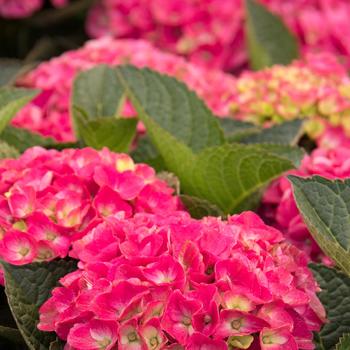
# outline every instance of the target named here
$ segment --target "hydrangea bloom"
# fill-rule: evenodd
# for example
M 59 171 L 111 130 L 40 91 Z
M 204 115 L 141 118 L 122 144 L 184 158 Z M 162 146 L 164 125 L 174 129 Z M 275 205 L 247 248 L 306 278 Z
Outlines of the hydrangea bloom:
M 0 0 L 0 17 L 9 18 L 20 18 L 27 17 L 31 15 L 42 7 L 44 2 L 43 0 Z M 65 6 L 68 2 L 68 0 L 51 0 L 52 5 L 56 7 L 61 7 Z
M 187 56 L 193 63 L 230 70 L 241 67 L 247 60 L 247 55 L 244 43 L 244 20 L 245 16 L 243 0 L 208 0 L 204 1 L 194 0 L 169 0 L 165 2 L 160 0 L 99 0 L 90 12 L 87 23 L 87 31 L 93 38 L 109 35 L 120 38 L 142 38 L 152 42 L 162 49 Z M 282 16 L 288 26 L 297 36 L 304 52 L 316 51 L 331 52 L 344 57 L 349 67 L 350 63 L 350 28 L 348 24 L 348 19 L 350 11 L 350 3 L 346 0 L 259 0 L 268 8 L 277 14 Z
M 324 255 L 312 238 L 298 211 L 293 195 L 291 186 L 286 177 L 282 177 L 271 185 L 264 195 L 262 210 L 267 220 L 284 233 L 289 241 L 307 253 L 312 260 L 317 261 L 322 259 L 326 263 L 331 262 Z M 314 150 L 310 155 L 305 157 L 300 168 L 291 172 L 296 175 L 303 176 L 319 175 L 331 179 L 339 178 L 341 179 L 350 177 L 350 149 L 346 147 L 338 147 L 334 149 L 319 148 Z
M 68 149 L 61 152 L 35 147 L 28 150 L 18 159 L 0 160 L 0 258 L 12 264 L 19 265 L 66 256 L 71 246 L 71 242 L 82 237 L 87 230 L 103 221 L 108 216 L 127 218 L 138 212 L 157 213 L 165 213 L 177 210 L 179 206 L 178 198 L 172 195 L 173 190 L 156 177 L 154 170 L 146 164 L 135 164 L 128 155 L 112 153 L 107 149 L 97 151 L 89 148 L 79 149 Z
M 329 126 L 331 125 L 326 125 L 326 127 L 317 139 L 317 143 L 319 147 L 325 148 L 329 148 L 346 147 L 350 148 L 350 138 L 348 134 L 349 133 L 345 133 L 343 128 L 338 126 L 339 127 Z
M 302 60 L 297 60 L 288 66 L 275 66 L 256 72 L 247 71 L 238 78 L 233 96 L 234 101 L 231 105 L 231 109 L 237 118 L 258 123 L 276 123 L 297 118 L 311 118 L 306 128 L 312 137 L 319 138 L 329 126 L 338 127 L 338 131 L 343 130 L 344 134 L 350 137 L 350 79 L 345 69 L 334 56 L 327 54 L 311 55 Z M 334 131 L 333 136 L 343 137 L 341 133 Z
M 229 111 L 228 92 L 233 89 L 235 79 L 218 71 L 203 69 L 190 64 L 180 57 L 164 53 L 155 48 L 150 44 L 144 41 L 130 40 L 116 40 L 109 38 L 90 41 L 83 47 L 75 51 L 71 51 L 40 65 L 17 83 L 23 86 L 43 89 L 42 93 L 31 103 L 22 110 L 14 121 L 15 125 L 28 128 L 47 136 L 52 136 L 61 141 L 69 141 L 74 138 L 69 115 L 69 101 L 72 83 L 77 73 L 91 68 L 102 63 L 113 65 L 129 63 L 141 67 L 146 66 L 175 77 L 187 83 L 189 87 L 195 90 L 217 114 L 224 115 Z
M 230 349 L 281 350 L 314 349 L 312 331 L 317 331 L 325 320 L 324 310 L 315 293 L 319 288 L 307 266 L 307 258 L 301 251 L 285 242 L 281 232 L 264 224 L 256 214 L 249 212 L 229 217 L 227 221 L 211 217 L 200 220 L 191 219 L 186 212 L 178 212 L 166 216 L 140 213 L 129 219 L 112 217 L 95 227 L 81 239 L 74 242 L 71 255 L 80 260 L 79 269 L 59 280 L 62 286 L 54 289 L 51 297 L 41 307 L 39 329 L 45 331 L 55 331 L 61 339 L 66 340 L 68 349 L 81 350 L 116 349 L 124 350 L 149 349 L 226 350 Z

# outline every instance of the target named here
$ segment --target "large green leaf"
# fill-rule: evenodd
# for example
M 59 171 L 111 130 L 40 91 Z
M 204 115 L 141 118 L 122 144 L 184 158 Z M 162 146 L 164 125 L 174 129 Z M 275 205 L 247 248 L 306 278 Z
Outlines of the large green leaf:
M 155 123 L 162 129 L 170 133 L 176 139 L 195 152 L 202 150 L 207 147 L 219 145 L 224 143 L 224 136 L 218 121 L 204 103 L 204 102 L 197 97 L 196 93 L 188 89 L 186 85 L 171 77 L 157 73 L 148 69 L 140 69 L 130 66 L 115 68 L 116 74 L 123 88 L 127 93 L 133 105 L 137 109 L 138 115 L 142 114 L 143 118 L 150 116 Z
M 31 89 L 15 88 L 3 87 L 0 90 L 0 134 L 6 126 L 20 109 L 25 105 L 37 95 L 39 91 Z
M 217 205 L 226 213 L 233 213 L 249 208 L 252 201 L 251 196 L 255 194 L 258 190 L 266 185 L 272 180 L 293 167 L 293 163 L 284 158 L 279 157 L 262 149 L 259 145 L 250 146 L 237 144 L 232 144 L 209 148 L 200 153 L 192 163 L 192 167 L 185 171 L 180 178 L 182 187 L 187 186 L 186 193 L 202 198 L 204 198 Z M 182 182 L 189 175 L 189 181 Z
M 252 134 L 242 138 L 239 142 L 246 143 L 269 143 L 285 145 L 297 145 L 297 144 L 303 133 L 303 119 L 297 119 L 292 121 L 288 121 L 271 127 L 262 129 L 260 132 Z
M 251 196 L 262 187 L 285 171 L 293 167 L 292 162 L 286 158 L 286 153 L 282 157 L 264 149 L 262 145 L 253 146 L 234 144 L 229 145 L 224 143 L 223 134 L 217 120 L 195 94 L 187 89 L 185 85 L 172 78 L 158 74 L 147 69 L 138 69 L 131 67 L 117 67 L 116 73 L 128 97 L 132 102 L 140 118 L 144 123 L 151 139 L 164 161 L 167 169 L 179 177 L 183 193 L 208 200 L 216 205 L 226 213 L 234 212 L 246 206 L 247 200 L 251 201 Z
M 216 205 L 225 213 L 231 213 L 254 207 L 256 201 L 252 200 L 257 191 L 268 184 L 271 180 L 277 177 L 287 170 L 293 168 L 293 163 L 284 157 L 278 156 L 264 149 L 263 145 L 253 145 L 227 144 L 220 146 L 208 148 L 197 154 L 192 153 L 187 147 L 146 117 L 144 121 L 148 130 L 165 162 L 168 169 L 179 177 L 183 193 L 205 199 Z
M 106 65 L 100 65 L 92 69 L 81 73 L 80 73 L 75 80 L 73 86 L 73 90 L 71 102 L 71 110 L 76 131 L 79 135 L 79 128 L 77 127 L 76 120 L 82 112 L 88 121 L 103 117 L 117 117 L 123 104 L 124 98 L 123 100 L 124 93 L 120 86 L 120 84 L 112 68 L 111 68 Z
M 321 350 L 326 350 L 333 349 L 338 342 L 339 337 L 340 337 L 345 333 L 350 333 L 350 278 L 341 272 L 335 269 L 327 267 L 323 265 L 311 264 L 310 266 L 322 290 L 318 295 L 327 312 L 328 323 L 326 323 L 318 334 L 319 348 Z
M 104 146 L 115 152 L 128 152 L 132 141 L 135 135 L 137 120 L 135 119 L 117 119 L 113 117 L 106 118 L 99 118 L 90 121 L 78 123 L 80 136 L 85 144 L 96 149 L 102 149 Z
M 261 5 L 257 0 L 245 0 L 247 16 L 246 14 L 246 41 L 248 48 L 251 66 L 255 69 L 259 69 L 276 64 L 288 64 L 294 59 L 298 58 L 299 54 L 297 41 L 293 34 L 292 34 L 279 17 L 269 12 L 266 6 Z
M 117 117 L 121 107 L 124 93 L 119 88 L 119 83 L 114 73 L 113 68 L 111 68 L 106 65 L 100 65 L 87 71 L 85 71 L 79 74 L 76 78 L 73 85 L 72 104 L 73 106 L 84 110 L 89 120 L 92 120 L 101 117 L 107 116 L 111 117 L 113 116 Z
M 350 348 L 350 333 L 349 333 L 345 335 L 341 337 L 341 338 L 336 346 L 336 350 L 349 350 Z
M 24 152 L 28 148 L 35 146 L 39 146 L 48 147 L 51 145 L 55 145 L 55 139 L 43 137 L 38 134 L 33 133 L 26 129 L 14 127 L 9 125 L 4 128 L 4 129 L 0 136 L 0 139 L 4 141 L 11 146 L 14 147 L 21 152 Z
M 337 179 L 333 181 L 317 176 L 305 179 L 295 176 L 288 176 L 289 179 L 293 186 L 294 195 L 300 212 L 312 235 L 320 246 L 329 257 L 332 258 L 343 271 L 350 275 L 350 179 L 342 181 Z
M 16 266 L 1 262 L 5 272 L 5 281 L 6 279 L 5 289 L 10 308 L 20 331 L 28 346 L 32 350 L 48 350 L 51 342 L 56 340 L 55 334 L 46 332 L 42 332 L 37 329 L 39 318 L 38 308 L 49 298 L 51 291 L 58 283 L 59 279 L 76 268 L 76 263 L 72 260 L 65 260 L 61 259 L 46 263 L 37 263 L 21 266 Z

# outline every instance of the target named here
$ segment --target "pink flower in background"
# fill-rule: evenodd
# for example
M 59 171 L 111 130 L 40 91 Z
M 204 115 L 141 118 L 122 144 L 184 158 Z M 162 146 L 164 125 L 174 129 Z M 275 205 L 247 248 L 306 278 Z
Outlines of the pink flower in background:
M 69 111 L 69 104 L 72 82 L 78 73 L 102 63 L 113 65 L 130 63 L 139 67 L 148 67 L 175 77 L 183 81 L 201 97 L 217 115 L 226 115 L 229 111 L 229 93 L 233 88 L 236 79 L 219 71 L 201 68 L 191 64 L 181 57 L 161 52 L 146 41 L 130 40 L 116 40 L 109 38 L 102 39 L 89 41 L 81 49 L 67 52 L 60 56 L 42 64 L 19 80 L 17 85 L 41 89 L 42 93 L 22 110 L 14 120 L 14 126 L 24 127 L 47 136 L 51 136 L 60 141 L 70 141 L 74 140 Z M 123 113 L 130 114 L 126 109 Z
M 19 18 L 28 17 L 37 11 L 43 6 L 44 0 L 0 0 L 0 17 L 8 18 L 12 19 L 13 18 Z M 52 5 L 56 7 L 62 7 L 67 5 L 68 0 L 51 0 Z
M 270 186 L 264 195 L 261 209 L 264 217 L 274 226 L 281 230 L 285 234 L 287 239 L 299 248 L 303 250 L 312 260 L 317 261 L 321 260 L 325 263 L 329 264 L 330 260 L 326 257 L 311 236 L 299 213 L 293 195 L 291 185 L 286 177 L 282 177 Z M 300 168 L 290 173 L 300 176 L 307 177 L 313 175 L 317 175 L 331 179 L 342 179 L 350 177 L 350 149 L 346 147 L 337 147 L 333 149 L 320 148 L 315 149 L 310 155 L 305 157 Z
M 86 25 L 87 33 L 93 38 L 99 38 L 105 36 L 127 39 L 142 39 L 148 41 L 163 50 L 187 57 L 193 64 L 230 71 L 237 71 L 247 66 L 247 52 L 244 41 L 244 28 L 246 15 L 244 9 L 243 0 L 208 0 L 204 1 L 196 0 L 169 0 L 165 1 L 157 0 L 98 0 L 92 6 L 88 14 Z M 276 14 L 282 17 L 284 21 L 297 38 L 303 54 L 319 52 L 326 52 L 334 54 L 342 59 L 347 67 L 350 67 L 350 28 L 348 24 L 348 19 L 350 12 L 350 3 L 346 0 L 260 0 L 260 3 Z M 17 18 L 28 17 L 40 9 L 43 5 L 44 0 L 0 0 L 0 16 L 7 18 Z M 61 7 L 66 5 L 69 0 L 51 0 L 52 6 Z
M 190 218 L 188 213 L 178 211 L 166 214 L 137 213 L 133 218 L 110 217 L 91 230 L 82 238 L 74 242 L 70 255 L 79 259 L 79 269 L 60 279 L 61 286 L 52 290 L 52 296 L 41 307 L 39 329 L 46 331 L 54 331 L 73 349 L 95 349 L 98 344 L 102 350 L 114 346 L 122 349 L 159 350 L 157 349 L 226 350 L 233 348 L 262 350 L 313 349 L 312 332 L 318 330 L 325 321 L 325 313 L 315 294 L 319 289 L 307 265 L 308 259 L 301 251 L 285 242 L 281 232 L 264 224 L 256 214 L 247 212 L 229 217 L 227 221 L 210 217 L 197 220 Z M 157 254 L 124 254 L 125 248 L 146 240 L 155 241 L 159 238 L 162 248 Z M 215 235 L 217 242 L 225 241 L 225 251 L 206 244 L 210 235 Z M 95 245 L 99 254 L 92 260 L 90 254 Z M 103 231 L 107 238 L 103 241 Z M 189 265 L 189 261 L 197 262 Z
M 245 16 L 243 0 L 209 0 L 205 1 L 195 0 L 169 0 L 165 2 L 158 0 L 134 0 L 130 1 L 116 0 L 99 0 L 90 11 L 87 21 L 87 32 L 93 37 L 110 36 L 118 38 L 138 38 L 147 40 L 167 51 L 186 56 L 191 62 L 209 67 L 214 67 L 230 71 L 239 69 L 247 64 L 247 53 L 244 43 L 244 26 Z M 346 0 L 261 0 L 260 2 L 273 12 L 281 16 L 291 30 L 295 34 L 304 53 L 317 52 L 326 52 L 333 53 L 343 59 L 348 67 L 350 66 L 350 28 L 348 24 L 348 19 L 350 12 L 350 3 Z
M 344 66 L 339 63 L 335 56 L 328 54 L 310 55 L 287 66 L 276 65 L 256 72 L 246 71 L 237 79 L 236 84 L 231 96 L 231 112 L 236 118 L 249 121 L 258 124 L 264 124 L 268 125 L 298 118 L 306 118 L 307 122 L 305 126 L 307 132 L 313 139 L 317 139 L 320 144 L 337 145 L 344 142 L 350 135 L 350 79 Z
M 110 249 L 106 251 L 103 249 L 109 242 L 108 230 L 101 231 L 103 227 L 98 225 L 108 218 L 124 218 L 131 217 L 137 212 L 159 213 L 176 211 L 180 208 L 179 199 L 173 195 L 173 190 L 156 177 L 154 170 L 145 164 L 135 164 L 128 155 L 112 153 L 107 148 L 100 151 L 87 148 L 81 149 L 68 149 L 61 152 L 35 147 L 27 150 L 19 159 L 6 159 L 0 161 L 0 258 L 13 264 L 20 265 L 37 261 L 50 260 L 56 257 L 66 257 L 71 247 L 71 243 L 91 231 L 96 235 L 96 241 L 80 253 L 92 259 L 108 259 L 119 250 L 118 246 L 109 245 Z M 178 263 L 164 261 L 164 275 L 173 276 L 180 285 L 184 283 Z M 160 196 L 164 199 L 163 206 L 157 207 L 147 204 L 151 199 L 148 195 L 148 189 L 152 189 L 154 196 Z M 149 280 L 158 279 L 154 274 L 155 267 L 150 263 L 148 272 Z M 147 242 L 141 242 L 146 253 Z M 88 238 L 84 238 L 84 244 L 88 245 Z M 100 176 L 104 171 L 109 177 Z
M 43 0 L 0 0 L 0 16 L 7 18 L 15 18 L 28 17 L 41 8 Z

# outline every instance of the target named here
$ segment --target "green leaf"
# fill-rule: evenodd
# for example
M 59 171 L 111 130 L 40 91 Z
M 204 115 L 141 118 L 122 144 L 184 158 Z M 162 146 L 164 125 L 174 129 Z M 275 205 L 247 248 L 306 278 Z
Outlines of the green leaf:
M 107 147 L 116 152 L 127 152 L 135 134 L 137 120 L 133 119 L 117 119 L 124 101 L 124 91 L 113 69 L 105 65 L 100 65 L 90 70 L 80 73 L 74 82 L 72 100 L 72 113 L 76 132 L 86 145 L 98 149 L 103 147 Z
M 215 205 L 211 203 L 204 199 L 198 198 L 193 196 L 185 195 L 181 195 L 180 198 L 187 211 L 191 214 L 191 217 L 198 219 L 200 219 L 206 216 L 213 216 L 217 217 L 219 216 L 223 216 L 223 212 Z
M 260 132 L 249 135 L 241 139 L 240 142 L 249 144 L 254 143 L 269 143 L 285 145 L 297 145 L 297 144 L 303 133 L 303 119 L 297 119 L 292 121 L 288 121 L 271 127 L 262 129 Z
M 224 136 L 218 121 L 204 103 L 194 92 L 188 89 L 186 85 L 176 79 L 158 73 L 147 69 L 140 69 L 130 66 L 122 66 L 115 69 L 116 74 L 122 86 L 122 89 L 127 92 L 129 98 L 140 116 L 151 116 L 152 119 L 159 127 L 168 132 L 194 152 L 198 152 L 204 148 L 222 144 L 224 143 Z
M 158 151 L 153 144 L 147 135 L 138 140 L 136 149 L 131 152 L 131 157 L 138 163 L 144 163 L 148 164 L 154 168 L 158 172 L 166 169 L 163 159 Z
M 333 181 L 317 176 L 306 179 L 290 175 L 288 178 L 292 184 L 296 202 L 302 216 L 312 235 L 319 245 L 328 256 L 335 261 L 340 268 L 350 276 L 350 179 L 342 181 L 337 179 Z
M 42 332 L 37 329 L 39 318 L 38 308 L 49 298 L 51 291 L 58 283 L 59 279 L 68 273 L 76 269 L 76 261 L 65 259 L 61 259 L 50 262 L 37 263 L 21 266 L 16 266 L 1 262 L 4 268 L 6 284 L 5 289 L 10 308 L 20 331 L 28 346 L 32 350 L 48 350 L 51 342 L 56 340 L 55 334 L 46 332 Z
M 216 205 L 226 213 L 232 213 L 247 205 L 249 199 L 250 204 L 253 194 L 286 170 L 290 169 L 294 166 L 285 156 L 281 157 L 265 150 L 264 146 L 258 145 L 251 146 L 235 144 L 229 145 L 224 143 L 222 132 L 217 120 L 193 92 L 189 91 L 185 85 L 170 77 L 161 75 L 146 69 L 138 69 L 131 67 L 118 67 L 115 72 L 119 77 L 125 91 L 146 127 L 150 138 L 164 160 L 167 170 L 172 172 L 179 177 L 183 193 L 205 199 Z
M 246 24 L 246 41 L 249 53 L 251 66 L 255 69 L 259 69 L 276 64 L 288 64 L 299 56 L 299 51 L 297 41 L 294 36 L 284 24 L 282 20 L 277 16 L 268 11 L 268 9 L 255 0 L 245 0 L 247 17 Z
M 236 144 L 231 144 L 207 149 L 202 152 L 193 160 L 191 169 L 187 164 L 187 170 L 179 176 L 184 192 L 198 197 L 206 199 L 220 207 L 226 213 L 233 213 L 249 208 L 252 203 L 252 196 L 260 189 L 289 169 L 293 168 L 293 164 L 289 160 L 277 156 L 264 150 L 258 145 L 251 146 Z
M 350 333 L 343 335 L 340 339 L 338 344 L 336 346 L 336 350 L 349 350 L 350 348 Z
M 78 122 L 80 132 L 80 136 L 86 145 L 99 150 L 106 147 L 115 152 L 128 152 L 130 146 L 135 136 L 137 120 L 135 119 L 117 119 L 113 117 L 101 118 L 86 122 Z
M 35 146 L 40 146 L 47 147 L 55 144 L 55 140 L 51 138 L 45 138 L 39 135 L 40 134 L 33 133 L 26 129 L 14 127 L 9 125 L 8 124 L 3 131 L 0 136 L 0 138 L 8 144 L 17 149 L 21 152 L 24 152 L 28 148 Z
M 83 112 L 87 122 L 102 117 L 117 117 L 124 102 L 124 91 L 120 88 L 120 84 L 114 72 L 114 70 L 106 65 L 100 65 L 92 69 L 81 73 L 76 78 L 73 84 L 73 89 L 71 103 L 71 110 L 73 117 L 74 125 L 76 133 L 80 133 L 79 127 L 77 125 L 77 120 Z
M 37 90 L 18 88 L 14 88 L 2 87 L 0 90 L 0 134 L 6 126 L 20 109 L 25 105 L 37 95 L 39 91 Z
M 25 345 L 24 339 L 23 338 L 19 330 L 14 328 L 4 326 L 0 325 L 0 339 L 4 339 L 9 341 L 13 343 Z
M 19 154 L 18 150 L 4 141 L 0 140 L 0 159 L 9 158 L 16 158 L 20 155 Z
M 339 338 L 345 333 L 350 333 L 350 278 L 341 272 L 323 265 L 311 264 L 310 266 L 322 290 L 318 295 L 327 312 L 328 323 L 326 323 L 318 334 L 319 346 L 321 350 L 325 350 L 332 349 L 337 343 Z

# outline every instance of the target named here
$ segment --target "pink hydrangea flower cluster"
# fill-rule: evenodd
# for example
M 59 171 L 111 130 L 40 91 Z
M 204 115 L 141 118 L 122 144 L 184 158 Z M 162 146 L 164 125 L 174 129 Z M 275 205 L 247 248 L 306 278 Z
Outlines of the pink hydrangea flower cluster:
M 189 87 L 197 92 L 199 96 L 205 100 L 210 108 L 220 115 L 226 115 L 229 111 L 229 93 L 233 88 L 235 82 L 234 78 L 219 71 L 200 68 L 187 62 L 183 58 L 162 52 L 145 41 L 133 40 L 115 40 L 110 38 L 88 41 L 85 46 L 75 51 L 71 51 L 42 64 L 18 81 L 18 85 L 42 89 L 42 93 L 31 103 L 22 110 L 14 121 L 15 125 L 36 131 L 46 136 L 52 136 L 61 141 L 70 141 L 74 139 L 69 112 L 69 102 L 72 83 L 76 75 L 80 72 L 91 68 L 102 63 L 110 65 L 114 65 L 130 63 L 139 67 L 148 67 L 175 77 L 187 83 Z
M 323 262 L 329 264 L 330 260 L 326 257 L 313 239 L 302 219 L 296 205 L 293 195 L 291 185 L 286 177 L 282 177 L 271 185 L 265 193 L 261 210 L 264 217 L 272 224 L 283 232 L 288 240 L 301 249 L 314 261 L 318 261 L 323 260 Z M 291 172 L 291 173 L 299 176 L 308 177 L 312 175 L 319 175 L 326 178 L 333 179 L 338 178 L 342 179 L 350 177 L 350 148 L 341 146 L 333 149 L 319 148 L 315 149 L 312 153 L 304 158 L 300 168 Z
M 0 0 L 0 17 L 9 18 L 22 18 L 30 16 L 34 13 L 42 8 L 44 0 Z M 68 0 L 51 0 L 52 5 L 56 7 L 62 7 L 68 4 Z
M 185 55 L 194 63 L 208 67 L 225 68 L 240 67 L 246 60 L 246 54 L 243 48 L 243 19 L 244 15 L 240 0 L 230 0 L 226 1 L 214 0 L 201 1 L 195 0 L 169 0 L 165 2 L 160 0 L 135 0 L 131 1 L 113 0 L 100 0 L 90 11 L 87 21 L 87 31 L 89 35 L 95 38 L 108 35 L 116 37 L 129 38 L 141 38 L 150 41 L 159 47 L 173 53 Z
M 237 69 L 247 62 L 247 54 L 244 42 L 244 24 L 245 14 L 243 0 L 208 0 L 204 1 L 196 0 L 135 0 L 128 1 L 122 0 L 99 0 L 91 10 L 87 22 L 87 31 L 93 38 L 109 35 L 120 38 L 141 38 L 151 41 L 159 47 L 174 53 L 185 55 L 193 62 L 209 67 L 213 66 L 227 70 Z M 350 11 L 350 2 L 345 0 L 259 0 L 269 9 L 283 18 L 289 27 L 296 35 L 304 52 L 331 52 L 343 57 L 349 67 L 350 63 L 350 29 L 348 22 Z
M 107 217 L 129 218 L 138 212 L 157 213 L 166 213 L 178 210 L 181 206 L 177 197 L 172 195 L 174 190 L 157 178 L 153 169 L 145 164 L 135 164 L 128 155 L 112 153 L 107 149 L 97 151 L 89 148 L 79 149 L 67 149 L 62 152 L 35 147 L 27 150 L 19 159 L 0 160 L 0 258 L 12 264 L 19 265 L 67 256 L 73 240 L 80 239 L 92 227 L 102 222 Z
M 51 297 L 41 307 L 39 329 L 45 331 L 55 331 L 60 338 L 67 341 L 66 350 L 106 350 L 110 349 L 131 350 L 185 349 L 190 350 L 226 350 L 230 349 L 281 350 L 314 349 L 312 331 L 317 331 L 325 320 L 324 310 L 315 293 L 319 290 L 317 284 L 308 268 L 306 256 L 295 247 L 285 242 L 281 232 L 265 224 L 256 214 L 249 212 L 229 217 L 227 222 L 211 216 L 197 221 L 184 212 L 177 212 L 166 216 L 140 213 L 129 219 L 112 217 L 95 227 L 81 239 L 74 242 L 71 255 L 80 260 L 79 269 L 59 280 L 62 286 L 54 289 Z
M 344 139 L 345 135 L 350 137 L 350 79 L 345 68 L 337 60 L 333 55 L 327 54 L 310 55 L 302 60 L 297 60 L 288 66 L 281 66 L 277 65 L 257 72 L 246 71 L 237 80 L 235 90 L 232 97 L 235 101 L 231 105 L 231 111 L 237 118 L 257 123 L 277 123 L 298 118 L 308 118 L 306 129 L 312 138 L 320 138 L 328 127 L 338 127 L 338 132 L 333 132 L 333 136 Z

